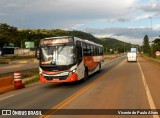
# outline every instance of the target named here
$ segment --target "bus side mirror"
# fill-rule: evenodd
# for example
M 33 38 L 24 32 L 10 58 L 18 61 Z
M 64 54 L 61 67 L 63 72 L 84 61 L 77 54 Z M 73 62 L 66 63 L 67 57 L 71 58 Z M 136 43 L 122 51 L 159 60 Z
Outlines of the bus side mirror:
M 39 61 L 40 57 L 40 48 L 38 46 L 35 51 L 35 56 Z

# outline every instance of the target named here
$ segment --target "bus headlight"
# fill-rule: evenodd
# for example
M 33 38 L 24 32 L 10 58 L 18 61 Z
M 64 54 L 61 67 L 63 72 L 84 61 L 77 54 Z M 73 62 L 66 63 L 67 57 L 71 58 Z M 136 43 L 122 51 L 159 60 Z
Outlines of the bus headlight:
M 76 69 L 72 70 L 73 73 L 77 72 L 76 71 Z
M 76 72 L 76 69 L 73 69 L 73 70 L 69 72 L 69 76 Z

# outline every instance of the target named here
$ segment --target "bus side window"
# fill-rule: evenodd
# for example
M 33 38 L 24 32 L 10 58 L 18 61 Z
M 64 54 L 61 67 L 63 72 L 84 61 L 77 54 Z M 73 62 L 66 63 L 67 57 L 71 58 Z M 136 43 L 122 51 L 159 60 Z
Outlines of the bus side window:
M 98 51 L 98 55 L 101 55 L 101 48 L 99 46 Z
M 103 48 L 101 46 L 101 55 L 103 55 Z
M 97 46 L 95 50 L 96 54 L 95 54 L 97 57 L 98 53 L 98 48 Z
M 95 46 L 93 46 L 93 54 L 95 57 L 96 53 Z
M 82 60 L 82 49 L 81 42 L 79 41 L 76 42 L 77 54 L 77 58 L 79 64 Z
M 91 54 L 93 57 L 94 53 L 94 49 L 92 48 L 94 48 L 92 44 L 91 46 Z
M 100 55 L 102 55 L 102 50 L 100 46 L 99 51 Z
M 87 44 L 87 56 L 90 56 L 91 54 L 91 48 L 89 44 Z
M 87 48 L 85 43 L 82 43 L 83 53 L 84 56 L 88 55 L 87 54 Z

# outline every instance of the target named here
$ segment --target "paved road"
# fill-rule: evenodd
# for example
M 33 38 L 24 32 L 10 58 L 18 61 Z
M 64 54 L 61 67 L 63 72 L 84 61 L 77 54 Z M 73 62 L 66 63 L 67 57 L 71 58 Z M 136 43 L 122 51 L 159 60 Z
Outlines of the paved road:
M 49 109 L 47 112 L 50 112 L 50 114 L 55 114 L 60 111 L 55 111 L 50 109 L 69 109 L 71 110 L 66 111 L 67 113 L 70 112 L 80 114 L 80 112 L 72 110 L 70 109 L 83 109 L 81 110 L 88 109 L 92 109 L 84 111 L 82 114 L 85 112 L 89 112 L 90 115 L 79 115 L 75 117 L 86 118 L 100 117 L 105 118 L 126 118 L 130 117 L 137 118 L 159 118 L 159 116 L 147 115 L 129 115 L 131 116 L 125 115 L 105 115 L 102 113 L 101 115 L 97 115 L 99 109 L 132 109 L 160 109 L 160 101 L 159 103 L 160 97 L 160 79 L 159 77 L 160 67 L 157 66 L 147 61 L 140 57 L 138 59 L 138 63 L 128 63 L 125 57 L 121 57 L 123 58 L 118 58 L 107 62 L 104 66 L 102 73 L 97 73 L 91 76 L 89 80 L 84 83 L 82 82 L 75 83 L 69 84 L 45 84 L 37 83 L 33 85 L 27 87 L 27 88 L 10 92 L 0 95 L 0 109 Z M 73 118 L 76 116 L 74 115 L 49 115 L 44 117 Z
M 9 73 L 17 71 L 20 71 L 29 69 L 33 69 L 38 68 L 38 64 L 36 63 L 28 63 L 24 64 L 0 64 L 0 76 L 2 74 Z

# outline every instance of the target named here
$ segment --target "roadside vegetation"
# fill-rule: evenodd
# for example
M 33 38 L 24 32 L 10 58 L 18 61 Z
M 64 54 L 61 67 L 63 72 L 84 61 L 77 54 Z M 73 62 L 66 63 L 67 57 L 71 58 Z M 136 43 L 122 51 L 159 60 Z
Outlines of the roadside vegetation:
M 25 80 L 24 84 L 25 82 L 25 85 L 27 85 L 38 82 L 39 80 L 39 74 L 35 74 L 35 75 L 26 80 Z
M 160 50 L 160 36 L 152 41 L 151 43 L 149 40 L 149 39 L 148 35 L 145 35 L 143 40 L 143 44 L 142 46 L 138 45 L 133 45 L 133 44 L 120 41 L 117 39 L 110 37 L 104 38 L 100 38 L 100 39 L 95 37 L 89 33 L 84 32 L 75 30 L 69 31 L 58 29 L 49 29 L 51 30 L 43 29 L 18 29 L 17 27 L 11 26 L 5 23 L 0 23 L 0 49 L 3 53 L 3 47 L 12 44 L 14 44 L 14 47 L 18 47 L 21 48 L 25 47 L 25 43 L 23 42 L 30 41 L 34 42 L 36 48 L 39 45 L 40 39 L 46 38 L 46 37 L 65 36 L 75 36 L 82 39 L 86 39 L 92 41 L 96 43 L 102 44 L 104 47 L 104 52 L 105 50 L 106 54 L 115 53 L 120 53 L 129 52 L 130 50 L 130 48 L 135 47 L 137 48 L 139 52 L 143 52 L 146 55 L 151 57 L 159 59 L 159 57 L 157 58 L 155 55 L 155 51 Z M 14 60 L 28 58 L 30 57 L 12 57 L 9 59 Z
M 34 43 L 36 48 L 39 44 L 41 38 L 42 39 L 47 37 L 64 36 L 74 36 L 82 39 L 86 39 L 92 41 L 96 43 L 102 44 L 104 46 L 104 50 L 107 52 L 112 52 L 110 53 L 119 52 L 121 53 L 125 51 L 129 51 L 132 46 L 136 46 L 135 45 L 128 43 L 123 42 L 118 40 L 114 38 L 104 38 L 100 39 L 95 37 L 89 33 L 84 32 L 80 31 L 76 31 L 76 30 L 69 31 L 58 29 L 49 29 L 51 30 L 43 29 L 21 29 L 21 30 L 13 26 L 11 26 L 7 24 L 2 24 L 1 22 L 0 27 L 0 47 L 2 51 L 3 49 L 3 47 L 12 44 L 10 43 L 14 44 L 14 47 L 18 47 L 21 48 L 25 47 L 24 42 L 29 41 L 35 42 Z
M 149 56 L 147 57 L 152 57 L 152 58 L 160 60 L 160 56 L 156 56 L 156 51 L 160 51 L 160 36 L 155 39 L 156 40 L 150 41 L 149 42 L 149 38 L 148 35 L 145 35 L 143 40 L 143 44 L 141 48 L 142 52 L 143 50 L 144 55 Z
M 18 60 L 27 59 L 31 59 L 36 58 L 32 55 L 26 55 L 18 56 L 14 55 L 12 56 L 8 55 L 10 56 L 5 55 L 5 57 L 4 55 L 2 59 Z

